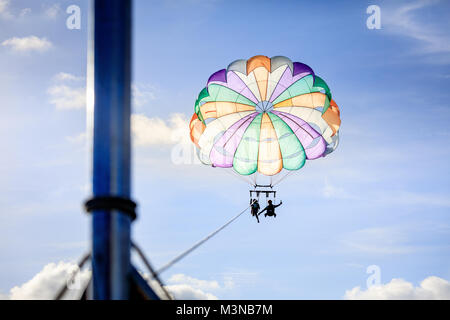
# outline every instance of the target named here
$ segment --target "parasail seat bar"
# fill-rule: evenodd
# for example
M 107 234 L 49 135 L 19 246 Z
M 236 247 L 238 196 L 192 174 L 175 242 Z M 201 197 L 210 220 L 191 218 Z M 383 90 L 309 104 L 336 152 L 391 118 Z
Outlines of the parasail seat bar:
M 269 195 L 273 195 L 274 200 L 276 197 L 276 191 L 272 190 L 274 186 L 270 185 L 260 185 L 256 184 L 254 187 L 254 190 L 249 190 L 251 200 L 254 194 L 258 199 L 261 193 L 266 195 L 266 199 L 267 197 L 268 199 Z M 270 188 L 270 190 L 267 189 Z

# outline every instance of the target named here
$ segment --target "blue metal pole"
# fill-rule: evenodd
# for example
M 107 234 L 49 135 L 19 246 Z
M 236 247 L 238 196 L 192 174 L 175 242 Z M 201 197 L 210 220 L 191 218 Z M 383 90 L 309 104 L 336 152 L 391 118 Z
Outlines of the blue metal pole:
M 118 205 L 111 205 L 111 198 L 129 199 L 131 194 L 130 171 L 131 150 L 130 145 L 131 55 L 131 20 L 132 0 L 95 0 L 93 5 L 94 15 L 94 34 L 91 46 L 94 50 L 94 131 L 93 154 L 93 200 L 103 199 L 105 204 L 96 206 L 92 211 L 93 219 L 92 226 L 93 238 L 92 243 L 93 299 L 128 299 L 130 295 L 130 282 L 129 278 L 132 268 L 130 261 L 130 228 L 133 217 Z

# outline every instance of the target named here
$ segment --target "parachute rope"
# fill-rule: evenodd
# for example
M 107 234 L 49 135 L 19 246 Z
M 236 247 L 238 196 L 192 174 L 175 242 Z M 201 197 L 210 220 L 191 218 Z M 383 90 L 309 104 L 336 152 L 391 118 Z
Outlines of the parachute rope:
M 243 214 L 251 207 L 249 205 L 248 207 L 230 220 L 210 234 L 182 253 L 177 256 L 162 267 L 158 270 L 157 270 L 155 274 L 158 275 L 170 268 L 172 266 L 190 253 L 192 252 L 204 243 L 213 237 L 237 219 Z
M 276 186 L 277 185 L 287 178 L 289 176 L 294 173 L 295 173 L 295 171 L 291 171 L 285 175 L 273 183 L 272 186 Z
M 252 182 L 251 178 L 246 178 L 246 176 L 241 175 L 235 172 L 233 168 L 229 168 L 231 169 L 226 169 L 222 171 L 225 172 L 230 175 L 234 177 L 236 177 L 240 179 L 246 183 L 252 185 L 253 185 L 253 180 Z
M 168 300 L 173 300 L 172 296 L 169 294 L 165 287 L 163 283 L 146 257 L 141 249 L 133 242 L 131 244 L 134 249 L 140 257 L 150 273 L 154 280 L 156 280 L 158 284 L 164 293 Z

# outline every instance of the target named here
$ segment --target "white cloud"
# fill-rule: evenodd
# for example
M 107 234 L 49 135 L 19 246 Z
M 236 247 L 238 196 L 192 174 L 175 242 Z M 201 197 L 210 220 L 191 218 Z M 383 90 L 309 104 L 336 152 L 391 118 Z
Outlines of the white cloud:
M 6 11 L 8 6 L 9 6 L 9 0 L 0 0 L 0 13 L 2 13 Z
M 224 277 L 223 285 L 220 285 L 218 281 L 214 280 L 202 280 L 183 274 L 176 274 L 171 276 L 168 280 L 167 290 L 177 299 L 198 300 L 216 300 L 218 299 L 216 295 L 217 292 L 222 292 L 234 288 L 234 280 L 230 277 Z
M 85 81 L 85 77 L 81 76 L 77 76 L 66 72 L 61 72 L 52 77 L 52 81 L 55 83 L 49 88 L 47 93 L 49 94 L 51 98 L 50 103 L 54 104 L 57 109 L 82 109 L 86 107 L 86 87 L 80 84 Z M 138 83 L 132 83 L 132 94 L 133 104 L 138 107 L 145 105 L 149 101 L 154 99 L 153 89 L 151 86 Z M 136 120 L 138 125 L 143 123 L 142 117 L 137 117 L 142 119 Z
M 166 288 L 176 299 L 197 300 L 217 300 L 218 298 L 216 295 L 217 292 L 222 292 L 234 288 L 234 280 L 230 277 L 224 277 L 223 285 L 220 285 L 218 281 L 214 280 L 202 280 L 183 274 L 175 274 L 168 279 Z
M 61 11 L 61 8 L 59 4 L 55 4 L 50 6 L 45 9 L 45 15 L 49 18 L 53 19 L 57 17 Z
M 79 87 L 75 88 L 65 85 L 54 85 L 48 89 L 48 93 L 50 96 L 50 103 L 54 105 L 58 109 L 64 110 L 75 109 L 81 109 L 85 108 L 86 104 L 86 89 L 83 87 Z
M 85 85 L 81 86 L 81 82 L 84 81 L 84 77 L 79 77 L 65 72 L 61 72 L 54 76 L 52 80 L 56 83 L 50 87 L 47 92 L 50 97 L 50 103 L 55 105 L 56 109 L 63 110 L 80 109 L 84 109 L 86 106 L 86 92 Z
M 81 77 L 70 74 L 70 73 L 61 72 L 59 73 L 53 77 L 53 80 L 56 81 L 81 81 L 85 79 L 84 77 Z
M 0 0 L 0 13 L 3 13 L 8 10 L 9 2 L 9 0 Z
M 175 299 L 182 300 L 218 300 L 218 298 L 214 295 L 212 293 L 208 293 L 201 290 L 185 284 L 179 284 L 175 285 L 170 285 L 166 286 L 166 288 L 169 292 L 169 293 L 173 295 Z
M 51 300 L 67 282 L 73 273 L 78 268 L 76 264 L 64 262 L 60 262 L 56 264 L 52 262 L 48 264 L 30 280 L 19 286 L 13 287 L 8 294 L 0 294 L 0 300 L 10 299 L 13 300 Z M 181 274 L 176 274 L 167 281 L 171 284 L 164 286 L 167 290 L 175 299 L 194 300 L 218 300 L 217 296 L 209 291 L 229 289 L 233 287 L 229 278 L 221 287 L 217 281 L 210 281 L 202 280 Z M 81 270 L 78 274 L 75 284 L 72 288 L 67 291 L 63 299 L 79 299 L 91 276 L 90 270 Z M 159 296 L 164 297 L 164 293 L 154 280 L 148 282 Z M 145 279 L 149 279 L 148 274 L 141 274 Z M 74 243 L 78 247 L 81 243 Z
M 0 0 L 0 17 L 5 19 L 9 19 L 13 18 L 13 16 L 9 10 L 9 8 L 10 0 Z
M 423 280 L 417 288 L 413 284 L 402 279 L 393 279 L 387 284 L 371 286 L 366 290 L 362 290 L 359 286 L 345 292 L 344 299 L 357 300 L 399 300 L 403 299 L 408 300 L 417 300 L 421 299 L 426 300 L 446 300 L 450 299 L 450 282 L 444 279 L 434 276 L 430 276 Z
M 10 5 L 11 1 L 9 0 L 0 0 L 0 18 L 6 19 L 10 20 L 15 18 L 15 16 L 10 10 Z M 32 12 L 31 8 L 25 8 L 21 9 L 18 15 L 18 18 L 22 18 L 26 16 Z
M 150 118 L 142 114 L 133 114 L 131 120 L 132 131 L 135 142 L 137 146 L 166 145 L 171 145 L 180 142 L 180 140 L 189 136 L 189 124 L 187 118 L 182 114 L 175 113 L 170 115 L 168 121 L 162 119 L 157 117 Z
M 47 264 L 43 269 L 30 280 L 20 286 L 16 286 L 11 289 L 8 295 L 3 297 L 13 300 L 49 300 L 54 299 L 59 290 L 67 283 L 74 271 L 78 268 L 76 264 L 60 262 L 58 264 L 52 263 Z M 76 278 L 76 282 L 72 285 L 72 289 L 68 290 L 66 298 L 76 299 L 80 296 L 90 277 L 90 271 L 86 270 L 81 270 Z
M 30 36 L 21 38 L 15 37 L 6 40 L 2 42 L 2 45 L 6 47 L 10 47 L 13 51 L 18 52 L 32 52 L 30 51 L 44 52 L 48 50 L 52 47 L 52 43 L 45 38 L 40 38 L 36 36 Z
M 150 101 L 155 99 L 154 88 L 148 84 L 134 83 L 133 82 L 132 86 L 133 106 L 137 107 L 141 107 L 148 103 Z
M 209 281 L 197 279 L 183 274 L 175 274 L 168 281 L 169 285 L 165 285 L 164 287 L 173 298 L 180 300 L 218 300 L 217 296 L 209 291 L 218 290 L 222 289 L 217 281 Z M 167 297 L 159 285 L 156 280 L 150 280 L 148 273 L 141 273 L 142 277 L 146 280 L 157 295 L 164 299 Z M 225 288 L 229 288 L 226 285 Z
M 178 284 L 184 284 L 192 286 L 192 287 L 204 290 L 215 290 L 220 289 L 220 286 L 218 282 L 214 280 L 210 281 L 205 280 L 201 280 L 182 274 L 176 274 L 172 276 L 171 276 L 168 281 L 169 283 Z
M 448 33 L 443 33 L 441 32 L 447 28 L 441 26 L 431 25 L 429 21 L 427 21 L 427 25 L 420 16 L 420 10 L 440 2 L 435 0 L 420 0 L 400 7 L 395 9 L 389 9 L 383 12 L 382 24 L 386 26 L 386 30 L 392 33 L 400 35 L 417 40 L 422 44 L 422 48 L 420 51 L 423 53 L 450 53 L 450 37 Z

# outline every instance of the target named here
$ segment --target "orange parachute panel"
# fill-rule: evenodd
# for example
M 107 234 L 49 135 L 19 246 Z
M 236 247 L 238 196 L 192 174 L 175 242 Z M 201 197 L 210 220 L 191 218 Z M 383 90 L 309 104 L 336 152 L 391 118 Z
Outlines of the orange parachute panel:
M 256 107 L 252 106 L 238 103 L 222 101 L 216 102 L 208 102 L 202 105 L 200 109 L 203 119 L 213 118 L 217 118 L 233 113 L 247 111 L 254 111 Z
M 288 99 L 274 105 L 274 108 L 287 107 L 295 106 L 296 107 L 305 107 L 312 108 L 321 107 L 325 105 L 325 103 L 326 95 L 322 93 L 318 92 L 314 92 L 316 93 L 309 93 L 296 96 L 290 99 Z
M 190 135 L 192 142 L 194 142 L 197 147 L 199 147 L 198 142 L 200 138 L 206 127 L 203 123 L 203 122 L 199 120 L 197 114 L 194 113 L 194 114 L 191 119 L 190 124 Z
M 340 113 L 339 109 L 337 105 L 334 100 L 331 100 L 329 108 L 326 111 L 322 116 L 322 117 L 327 123 L 333 131 L 333 135 L 335 135 L 337 131 L 338 131 L 341 124 Z
M 260 67 L 264 67 L 269 73 L 271 69 L 271 59 L 266 56 L 261 55 L 257 55 L 247 60 L 247 75 L 257 68 Z
M 265 175 L 271 176 L 276 174 L 280 172 L 283 168 L 282 157 L 280 147 L 278 140 L 277 135 L 269 116 L 264 112 L 261 123 L 260 140 L 258 156 L 258 171 Z

